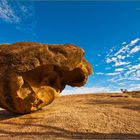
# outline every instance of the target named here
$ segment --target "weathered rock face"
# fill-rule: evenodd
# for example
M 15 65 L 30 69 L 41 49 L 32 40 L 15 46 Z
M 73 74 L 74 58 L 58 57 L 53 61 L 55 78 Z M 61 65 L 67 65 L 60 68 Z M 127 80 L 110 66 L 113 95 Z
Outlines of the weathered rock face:
M 92 73 L 92 69 L 90 64 L 83 58 L 84 52 L 81 48 L 74 45 L 69 44 L 59 45 L 52 45 L 36 43 L 28 42 L 20 42 L 13 44 L 0 45 L 0 103 L 0 107 L 4 108 L 12 112 L 17 113 L 23 114 L 32 112 L 37 110 L 46 105 L 50 104 L 54 99 L 65 87 L 65 85 L 76 86 L 80 87 L 86 83 L 88 76 Z

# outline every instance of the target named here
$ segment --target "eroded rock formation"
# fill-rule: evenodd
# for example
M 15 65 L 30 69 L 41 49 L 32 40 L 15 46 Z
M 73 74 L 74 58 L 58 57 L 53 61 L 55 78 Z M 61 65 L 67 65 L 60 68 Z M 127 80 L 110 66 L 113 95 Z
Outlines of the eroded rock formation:
M 6 44 L 0 45 L 0 103 L 0 107 L 4 108 L 12 112 L 17 113 L 23 114 L 38 110 L 44 106 L 50 104 L 54 99 L 65 87 L 65 85 L 76 86 L 80 87 L 86 83 L 88 76 L 92 73 L 92 69 L 90 64 L 83 58 L 84 52 L 81 48 L 74 45 L 69 44 L 59 45 L 52 45 L 44 44 L 29 42 L 19 42 L 14 44 Z

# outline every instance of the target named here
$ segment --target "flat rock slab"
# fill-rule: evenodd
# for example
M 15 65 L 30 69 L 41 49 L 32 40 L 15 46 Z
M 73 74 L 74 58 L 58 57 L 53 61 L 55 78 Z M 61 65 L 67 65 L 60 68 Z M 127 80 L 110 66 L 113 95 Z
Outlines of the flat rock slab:
M 20 140 L 25 139 L 53 139 L 112 139 L 140 139 L 140 98 L 135 98 L 124 96 L 118 96 L 118 94 L 87 94 L 83 95 L 73 95 L 63 96 L 57 99 L 51 104 L 42 109 L 31 114 L 23 115 L 15 115 L 4 110 L 0 109 L 0 139 L 4 140 L 7 139 Z

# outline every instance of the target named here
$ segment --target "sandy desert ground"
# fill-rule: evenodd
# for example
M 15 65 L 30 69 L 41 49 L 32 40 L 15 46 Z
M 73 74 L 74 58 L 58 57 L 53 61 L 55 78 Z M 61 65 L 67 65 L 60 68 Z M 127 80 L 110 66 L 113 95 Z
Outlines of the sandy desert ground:
M 7 139 L 19 140 L 34 139 L 34 140 L 39 139 L 80 139 L 132 139 L 140 139 L 140 98 L 130 97 L 116 96 L 117 94 L 86 94 L 82 95 L 72 95 L 62 96 L 56 99 L 53 103 L 38 111 L 31 114 L 23 115 L 15 115 L 6 111 L 7 110 L 0 109 L 0 139 L 4 140 Z

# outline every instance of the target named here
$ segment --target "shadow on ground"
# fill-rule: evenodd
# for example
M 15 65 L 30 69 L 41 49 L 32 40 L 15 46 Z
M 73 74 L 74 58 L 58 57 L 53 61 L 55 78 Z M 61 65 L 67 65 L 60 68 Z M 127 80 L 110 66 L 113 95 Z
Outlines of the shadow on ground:
M 96 99 L 98 100 L 92 99 L 90 99 L 86 101 L 86 104 L 93 105 L 114 105 L 118 108 L 128 109 L 136 111 L 140 111 L 140 101 L 135 101 L 131 100 L 133 101 L 128 100 L 124 100 L 124 97 L 123 99 L 117 100 L 112 100 L 114 99 L 110 100 L 100 100 Z
M 68 138 L 73 139 L 96 139 L 94 138 L 99 139 L 125 139 L 123 138 L 128 139 L 138 139 L 140 138 L 140 134 L 131 134 L 115 133 L 107 134 L 95 132 L 90 133 L 88 132 L 85 133 L 81 132 L 76 132 L 72 131 L 57 127 L 53 126 L 45 125 L 36 124 L 32 124 L 28 123 L 29 124 L 10 123 L 6 122 L 1 122 L 4 124 L 14 125 L 18 125 L 22 127 L 22 126 L 24 127 L 31 126 L 43 128 L 46 131 L 44 132 L 40 132 L 42 131 L 38 132 L 39 131 L 32 132 L 14 132 L 8 131 L 1 129 L 0 130 L 0 134 L 3 135 L 3 136 L 0 136 L 0 138 L 4 136 L 6 136 L 4 137 L 8 136 L 12 137 L 16 136 L 17 137 L 22 137 L 20 136 L 24 137 L 35 136 L 41 137 L 39 136 L 44 137 L 49 137 L 53 136 L 54 137 L 68 139 Z
M 19 116 L 20 116 L 20 115 L 12 113 L 3 109 L 1 110 L 0 111 L 0 122 L 2 120 L 6 120 L 11 118 L 15 118 Z

